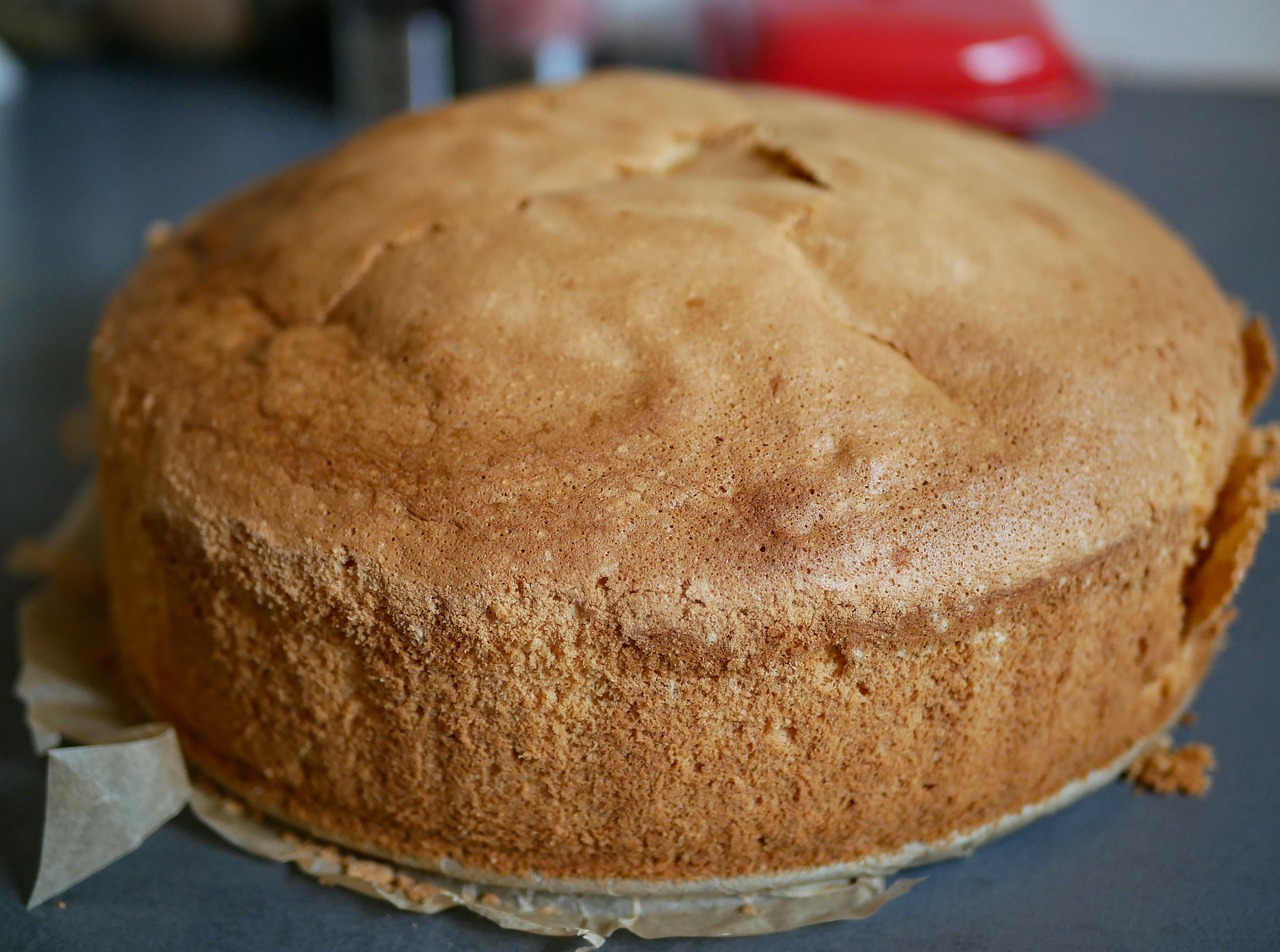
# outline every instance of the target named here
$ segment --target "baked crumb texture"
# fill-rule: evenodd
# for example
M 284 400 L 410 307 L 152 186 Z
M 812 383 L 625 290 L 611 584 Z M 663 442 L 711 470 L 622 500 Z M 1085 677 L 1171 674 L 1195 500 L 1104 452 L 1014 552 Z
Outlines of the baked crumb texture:
M 1168 738 L 1163 738 L 1136 760 L 1127 770 L 1125 776 L 1138 787 L 1159 794 L 1182 794 L 1200 797 L 1209 791 L 1211 783 L 1210 773 L 1217 766 L 1212 748 L 1204 743 L 1189 743 L 1175 750 Z
M 202 213 L 157 242 L 106 314 L 91 365 L 114 625 L 123 670 L 155 715 L 175 724 L 188 757 L 260 809 L 374 852 L 491 875 L 678 880 L 780 872 L 861 860 L 978 827 L 1048 797 L 1164 727 L 1206 672 L 1265 521 L 1277 459 L 1277 433 L 1247 426 L 1274 368 L 1263 326 L 1245 321 L 1186 247 L 1133 201 L 1057 154 L 955 125 L 793 94 L 618 72 L 565 88 L 508 91 L 393 120 Z

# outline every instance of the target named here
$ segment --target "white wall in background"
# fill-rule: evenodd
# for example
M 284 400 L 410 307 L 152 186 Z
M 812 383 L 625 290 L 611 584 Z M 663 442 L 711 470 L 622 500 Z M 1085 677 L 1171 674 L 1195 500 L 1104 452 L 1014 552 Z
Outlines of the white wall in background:
M 1109 80 L 1280 89 L 1280 0 L 1041 0 L 1061 30 L 1081 56 Z

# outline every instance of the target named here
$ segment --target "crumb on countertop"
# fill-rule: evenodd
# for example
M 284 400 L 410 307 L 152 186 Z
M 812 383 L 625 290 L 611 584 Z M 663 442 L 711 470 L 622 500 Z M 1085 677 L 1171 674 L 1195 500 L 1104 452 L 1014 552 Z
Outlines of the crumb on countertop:
M 1165 739 L 1135 760 L 1126 771 L 1124 776 L 1137 786 L 1158 794 L 1178 793 L 1195 796 L 1203 796 L 1211 785 L 1210 773 L 1216 764 L 1212 748 L 1203 743 L 1191 743 L 1176 749 Z

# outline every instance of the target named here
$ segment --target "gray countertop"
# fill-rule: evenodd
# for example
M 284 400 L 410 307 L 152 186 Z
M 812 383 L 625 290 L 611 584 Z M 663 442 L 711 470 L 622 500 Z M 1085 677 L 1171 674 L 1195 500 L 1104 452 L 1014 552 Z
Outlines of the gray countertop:
M 1210 796 L 1197 800 L 1138 795 L 1120 783 L 971 857 L 929 868 L 924 883 L 868 921 L 817 926 L 775 938 L 644 942 L 622 932 L 609 943 L 612 949 L 859 950 L 1280 949 L 1280 687 L 1279 532 L 1266 542 L 1241 596 L 1231 642 L 1195 706 L 1201 719 L 1184 737 L 1213 744 L 1220 764 Z M 320 107 L 227 73 L 68 66 L 38 69 L 21 100 L 0 108 L 0 549 L 47 526 L 85 473 L 63 461 L 54 435 L 61 416 L 84 402 L 84 355 L 102 303 L 137 257 L 144 226 L 155 218 L 177 219 L 237 185 L 338 139 L 341 133 Z M 239 853 L 184 814 L 130 856 L 32 913 L 21 907 L 34 875 L 43 807 L 43 767 L 30 752 L 18 705 L 0 700 L 0 948 L 245 950 L 572 949 L 576 943 L 505 932 L 464 912 L 418 917 L 315 882 L 292 870 Z M 1230 291 L 1259 311 L 1280 317 L 1280 97 L 1128 90 L 1114 94 L 1106 115 L 1086 126 L 1047 137 L 1137 193 L 1188 238 Z M 13 681 L 13 612 L 24 585 L 0 578 L 0 682 Z

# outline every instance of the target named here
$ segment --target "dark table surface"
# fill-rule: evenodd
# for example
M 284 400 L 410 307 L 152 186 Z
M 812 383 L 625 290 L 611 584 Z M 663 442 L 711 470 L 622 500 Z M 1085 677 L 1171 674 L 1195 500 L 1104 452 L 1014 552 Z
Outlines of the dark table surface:
M 621 932 L 609 944 L 616 949 L 856 950 L 1280 949 L 1280 657 L 1280 535 L 1266 541 L 1243 592 L 1230 644 L 1195 706 L 1201 718 L 1183 737 L 1212 743 L 1220 764 L 1211 794 L 1202 800 L 1139 795 L 1119 783 L 966 859 L 933 867 L 915 891 L 864 922 L 830 924 L 760 939 L 642 941 Z M 153 218 L 177 219 L 233 187 L 340 138 L 341 131 L 320 106 L 228 73 L 68 66 L 37 69 L 22 99 L 0 107 L 0 549 L 47 526 L 85 473 L 64 461 L 54 434 L 63 415 L 85 402 L 85 351 L 103 302 L 139 254 L 143 229 Z M 577 943 L 505 932 L 463 911 L 420 917 L 315 882 L 293 870 L 244 855 L 184 814 L 131 855 L 32 913 L 22 909 L 34 875 L 43 807 L 43 765 L 30 753 L 19 706 L 0 699 L 0 948 L 245 950 L 570 949 Z M 1280 97 L 1123 90 L 1094 123 L 1046 137 L 1134 191 L 1190 240 L 1232 294 L 1280 318 Z M 13 611 L 25 585 L 0 577 L 0 681 L 11 683 L 15 661 Z

